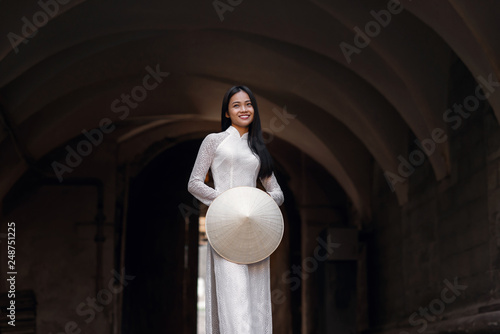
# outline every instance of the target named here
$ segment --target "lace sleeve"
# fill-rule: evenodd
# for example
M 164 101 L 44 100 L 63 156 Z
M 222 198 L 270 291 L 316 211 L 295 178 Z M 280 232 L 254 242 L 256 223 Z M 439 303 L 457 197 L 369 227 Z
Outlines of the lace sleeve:
M 271 176 L 264 179 L 260 179 L 263 185 L 267 192 L 275 201 L 278 205 L 279 206 L 283 204 L 284 200 L 284 196 L 282 191 L 278 183 L 274 174 L 274 172 Z
M 217 147 L 219 143 L 216 139 L 216 134 L 209 134 L 203 141 L 200 147 L 188 184 L 188 191 L 195 197 L 203 203 L 209 206 L 218 195 L 217 191 L 204 183 L 208 171 L 212 163 Z

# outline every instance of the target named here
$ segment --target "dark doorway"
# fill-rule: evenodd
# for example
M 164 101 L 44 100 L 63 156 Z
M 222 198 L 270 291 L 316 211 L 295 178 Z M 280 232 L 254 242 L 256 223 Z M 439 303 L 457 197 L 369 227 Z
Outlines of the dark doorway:
M 128 272 L 136 276 L 135 280 L 124 291 L 122 326 L 122 332 L 126 334 L 159 333 L 196 333 L 198 249 L 198 215 L 193 204 L 192 196 L 187 192 L 187 182 L 201 141 L 194 141 L 180 144 L 164 152 L 149 163 L 136 177 L 131 180 L 127 221 L 125 264 Z
M 356 333 L 356 319 L 357 277 L 357 261 L 328 261 L 322 264 L 321 273 L 319 276 L 319 282 L 322 293 L 320 299 L 322 304 L 320 308 L 322 311 L 320 325 L 320 333 L 326 333 L 351 334 Z

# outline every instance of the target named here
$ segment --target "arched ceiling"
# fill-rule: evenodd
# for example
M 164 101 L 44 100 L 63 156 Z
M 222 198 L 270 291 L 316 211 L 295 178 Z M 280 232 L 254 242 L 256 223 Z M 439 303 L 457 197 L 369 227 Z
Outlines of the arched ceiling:
M 0 160 L 9 162 L 0 166 L 0 193 L 2 197 L 27 167 L 21 155 L 36 161 L 81 134 L 82 130 L 96 128 L 104 117 L 120 124 L 119 129 L 105 138 L 124 145 L 139 138 L 144 149 L 153 142 L 173 136 L 191 136 L 217 130 L 220 105 L 225 89 L 239 82 L 247 85 L 257 94 L 264 128 L 310 155 L 338 180 L 362 216 L 370 216 L 371 163 L 378 163 L 382 170 L 397 173 L 400 155 L 407 158 L 410 133 L 420 140 L 429 139 L 434 128 L 448 129 L 442 115 L 447 108 L 450 65 L 455 53 L 475 76 L 499 78 L 499 43 L 492 32 L 498 31 L 500 2 L 484 0 L 480 5 L 471 1 L 444 0 L 402 1 L 403 10 L 391 15 L 390 22 L 373 35 L 367 47 L 361 47 L 347 59 L 340 46 L 342 42 L 355 46 L 355 26 L 364 31 L 366 23 L 374 20 L 373 11 L 379 13 L 391 6 L 391 1 L 269 1 L 263 2 L 231 1 L 234 10 L 225 12 L 222 22 L 211 1 L 178 2 L 168 1 L 126 1 L 118 2 L 88 1 L 46 0 L 53 17 L 32 36 L 23 36 L 23 25 L 43 18 L 44 8 L 39 2 L 26 3 L 12 0 L 0 2 L 0 29 L 6 38 L 0 39 L 0 102 L 4 121 L 8 124 L 0 134 Z M 148 67 L 169 73 L 127 116 L 113 111 L 112 102 L 142 83 Z M 450 171 L 448 142 L 437 145 L 436 152 L 428 157 L 438 181 Z M 396 185 L 395 194 L 401 204 L 407 201 L 407 182 Z M 500 95 L 492 94 L 489 99 L 498 120 L 500 115 Z M 13 34 L 20 36 L 15 45 L 10 44 Z M 284 109 L 291 117 L 283 118 Z M 133 159 L 132 152 L 123 155 Z

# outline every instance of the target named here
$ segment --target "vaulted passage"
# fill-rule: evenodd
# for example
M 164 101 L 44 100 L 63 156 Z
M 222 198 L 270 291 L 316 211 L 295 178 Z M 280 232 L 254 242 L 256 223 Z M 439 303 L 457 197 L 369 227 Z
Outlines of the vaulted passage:
M 204 255 L 198 251 L 206 209 L 187 192 L 187 183 L 201 140 L 210 133 L 220 131 L 220 107 L 225 92 L 234 84 L 245 84 L 256 94 L 266 143 L 275 162 L 277 178 L 284 192 L 285 234 L 281 245 L 270 259 L 274 333 L 361 333 L 442 332 L 497 333 L 500 329 L 500 248 L 500 44 L 500 3 L 493 1 L 452 0 L 270 1 L 152 1 L 42 0 L 29 3 L 10 0 L 0 2 L 0 201 L 0 272 L 9 273 L 9 222 L 15 224 L 16 326 L 9 325 L 10 282 L 0 279 L 0 332 L 45 333 L 196 333 L 203 303 L 198 301 Z

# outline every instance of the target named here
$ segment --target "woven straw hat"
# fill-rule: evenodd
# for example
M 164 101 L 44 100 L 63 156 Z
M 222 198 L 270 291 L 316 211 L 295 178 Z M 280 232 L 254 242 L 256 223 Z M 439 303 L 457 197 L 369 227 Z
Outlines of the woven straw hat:
M 284 227 L 283 218 L 280 210 L 274 200 L 266 193 L 258 188 L 250 187 L 236 187 L 228 190 L 219 195 L 209 206 L 206 216 L 206 231 L 209 242 L 215 251 L 226 260 L 240 264 L 248 264 L 258 262 L 266 258 L 274 252 L 280 243 L 283 235 Z

